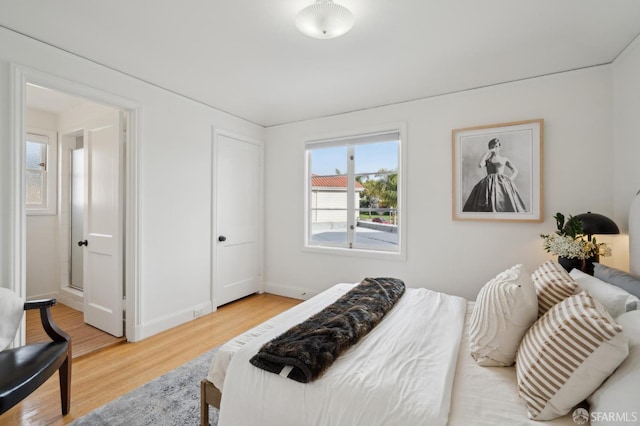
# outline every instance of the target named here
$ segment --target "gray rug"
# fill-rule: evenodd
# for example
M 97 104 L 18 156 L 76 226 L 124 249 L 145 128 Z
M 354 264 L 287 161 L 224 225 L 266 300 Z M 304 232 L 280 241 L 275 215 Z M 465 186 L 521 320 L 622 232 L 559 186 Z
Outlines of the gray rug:
M 143 385 L 111 402 L 76 420 L 72 425 L 103 425 L 152 426 L 199 425 L 200 419 L 200 381 L 207 375 L 211 361 L 217 349 L 217 347 L 156 379 Z M 218 410 L 210 406 L 210 424 L 216 426 L 218 422 Z

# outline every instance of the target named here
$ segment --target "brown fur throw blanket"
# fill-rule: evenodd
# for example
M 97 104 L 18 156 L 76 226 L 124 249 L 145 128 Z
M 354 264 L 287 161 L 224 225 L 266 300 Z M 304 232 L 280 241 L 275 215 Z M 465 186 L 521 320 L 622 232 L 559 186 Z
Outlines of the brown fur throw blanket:
M 307 383 L 316 379 L 337 359 L 340 354 L 356 343 L 380 322 L 384 316 L 395 304 L 405 291 L 405 285 L 401 280 L 390 278 L 365 278 L 364 280 L 329 306 L 264 345 L 250 361 L 253 365 L 273 373 L 279 374 L 302 383 Z

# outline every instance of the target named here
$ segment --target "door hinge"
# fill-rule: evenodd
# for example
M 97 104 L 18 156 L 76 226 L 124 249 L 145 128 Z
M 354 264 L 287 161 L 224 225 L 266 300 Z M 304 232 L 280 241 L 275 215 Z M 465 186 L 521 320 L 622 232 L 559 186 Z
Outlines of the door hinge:
M 123 297 L 122 302 L 122 311 L 125 312 L 126 312 L 126 297 Z

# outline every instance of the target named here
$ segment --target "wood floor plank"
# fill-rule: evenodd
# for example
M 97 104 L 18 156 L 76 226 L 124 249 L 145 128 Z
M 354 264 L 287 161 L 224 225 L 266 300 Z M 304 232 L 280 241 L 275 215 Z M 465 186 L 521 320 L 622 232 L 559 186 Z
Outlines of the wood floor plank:
M 111 346 L 125 342 L 126 338 L 122 337 L 118 338 L 111 335 L 89 325 L 84 322 L 83 313 L 60 303 L 58 303 L 51 308 L 51 314 L 56 324 L 63 330 L 71 336 L 73 344 L 72 358 L 76 359 L 89 353 L 104 349 Z M 26 312 L 26 339 L 27 343 L 46 341 L 50 340 L 43 328 L 41 324 L 39 310 L 30 310 Z
M 202 354 L 287 309 L 298 304 L 300 300 L 267 294 L 251 296 L 221 307 L 215 312 L 136 343 L 125 343 L 75 359 L 72 365 L 72 388 L 70 413 L 62 418 L 60 410 L 60 398 L 57 374 L 22 402 L 0 417 L 0 425 L 60 425 L 69 423 L 116 398 Z M 207 371 L 202 371 L 202 377 L 206 377 Z

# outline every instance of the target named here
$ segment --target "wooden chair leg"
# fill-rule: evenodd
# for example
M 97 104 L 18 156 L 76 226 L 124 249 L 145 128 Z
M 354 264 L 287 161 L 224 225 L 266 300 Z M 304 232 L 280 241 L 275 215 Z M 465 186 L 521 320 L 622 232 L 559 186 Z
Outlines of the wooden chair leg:
M 206 389 L 205 382 L 201 380 L 201 396 L 200 400 L 201 412 L 201 417 L 200 426 L 209 426 L 209 405 L 206 400 Z
M 71 355 L 69 352 L 67 358 L 61 366 L 59 370 L 59 378 L 60 386 L 61 402 L 62 414 L 65 415 L 70 411 L 70 407 L 71 381 Z

